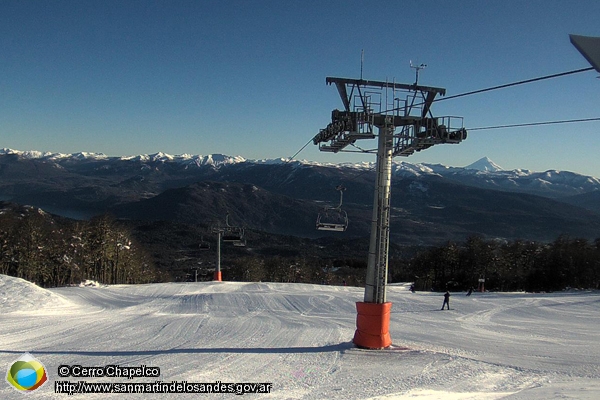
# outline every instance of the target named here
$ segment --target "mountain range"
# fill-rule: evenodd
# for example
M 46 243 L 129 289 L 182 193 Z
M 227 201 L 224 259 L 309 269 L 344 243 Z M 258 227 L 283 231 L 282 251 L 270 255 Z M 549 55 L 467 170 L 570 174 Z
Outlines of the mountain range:
M 62 154 L 4 149 L 0 151 L 0 200 L 39 207 L 49 212 L 76 218 L 85 218 L 108 212 L 124 219 L 173 221 L 208 228 L 217 223 L 223 224 L 228 213 L 232 224 L 271 233 L 314 238 L 329 235 L 351 238 L 367 236 L 369 232 L 375 175 L 373 163 L 346 164 L 326 164 L 306 161 L 254 160 L 218 154 L 206 155 L 171 155 L 160 153 L 127 157 L 111 157 L 97 153 Z M 415 164 L 400 162 L 393 164 L 391 233 L 393 242 L 410 244 L 435 244 L 447 240 L 463 240 L 466 236 L 478 234 L 486 237 L 550 241 L 562 234 L 593 239 L 600 237 L 600 179 L 565 171 L 534 172 L 520 169 L 507 171 L 485 157 L 466 167 L 450 167 L 437 164 Z M 316 217 L 325 205 L 336 206 L 340 195 L 334 188 L 341 183 L 345 188 L 343 206 L 350 220 L 348 231 L 341 233 L 325 233 L 315 229 Z

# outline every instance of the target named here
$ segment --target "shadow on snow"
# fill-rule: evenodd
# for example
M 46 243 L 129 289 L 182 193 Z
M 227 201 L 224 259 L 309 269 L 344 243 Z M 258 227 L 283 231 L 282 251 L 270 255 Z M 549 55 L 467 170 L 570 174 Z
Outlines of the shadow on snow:
M 301 353 L 315 353 L 338 352 L 354 348 L 354 344 L 350 342 L 344 342 L 344 343 L 313 347 L 294 347 L 272 348 L 236 348 L 232 347 L 224 348 L 190 348 L 176 349 L 154 350 L 114 351 L 57 350 L 42 350 L 38 351 L 32 350 L 20 350 L 22 351 L 0 349 L 0 354 L 21 354 L 28 352 L 34 355 L 70 355 L 93 356 L 133 356 L 179 354 L 200 354 L 223 353 L 254 354 L 278 354 Z

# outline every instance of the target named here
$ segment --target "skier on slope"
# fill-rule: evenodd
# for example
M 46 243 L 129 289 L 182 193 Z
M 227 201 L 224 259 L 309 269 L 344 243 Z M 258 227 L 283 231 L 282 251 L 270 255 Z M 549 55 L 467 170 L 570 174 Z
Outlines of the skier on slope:
M 444 306 L 447 306 L 448 311 L 449 309 L 449 302 L 450 294 L 447 290 L 446 293 L 444 295 L 444 301 L 441 310 L 444 310 Z

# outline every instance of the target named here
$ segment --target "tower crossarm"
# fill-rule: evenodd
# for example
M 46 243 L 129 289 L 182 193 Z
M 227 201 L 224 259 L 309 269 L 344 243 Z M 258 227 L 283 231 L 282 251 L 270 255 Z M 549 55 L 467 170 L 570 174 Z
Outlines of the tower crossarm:
M 438 126 L 437 119 L 430 118 L 431 114 L 430 109 L 437 95 L 445 95 L 446 91 L 444 88 L 392 82 L 334 77 L 327 77 L 325 82 L 329 85 L 335 85 L 341 98 L 344 110 L 333 110 L 330 123 L 313 137 L 313 142 L 322 151 L 337 153 L 360 139 L 374 139 L 373 127 L 402 127 L 403 132 L 413 132 L 415 136 L 425 130 L 429 136 L 445 136 L 444 132 L 437 133 Z M 413 126 L 409 131 L 403 128 L 408 126 Z M 447 142 L 447 138 L 435 143 Z M 406 155 L 406 152 L 401 152 L 397 155 Z
M 348 104 L 350 103 L 350 99 L 347 95 L 347 90 L 340 90 L 340 86 L 350 86 L 351 88 L 358 87 L 375 88 L 382 89 L 386 88 L 400 90 L 427 92 L 432 92 L 444 96 L 446 93 L 446 89 L 442 88 L 419 85 L 398 83 L 392 82 L 357 79 L 332 77 L 327 77 L 326 82 L 328 85 L 335 84 L 341 94 L 342 92 L 346 93 L 346 99 Z M 342 102 L 346 103 L 343 98 L 342 97 Z

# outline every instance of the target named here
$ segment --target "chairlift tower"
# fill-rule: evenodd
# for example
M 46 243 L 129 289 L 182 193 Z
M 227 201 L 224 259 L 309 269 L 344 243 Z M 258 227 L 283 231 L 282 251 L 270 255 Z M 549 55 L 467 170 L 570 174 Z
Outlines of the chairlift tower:
M 224 227 L 220 225 L 220 223 L 212 227 L 212 232 L 217 234 L 217 261 L 213 281 L 222 281 L 221 264 L 221 241 L 232 244 L 237 247 L 242 247 L 246 246 L 246 241 L 244 233 L 244 228 L 230 225 L 229 220 L 229 214 L 226 215 L 226 222 Z
M 329 152 L 356 151 L 376 154 L 376 177 L 364 301 L 357 303 L 357 327 L 353 341 L 359 347 L 378 349 L 390 347 L 389 323 L 391 303 L 386 300 L 390 222 L 390 195 L 392 160 L 395 156 L 407 156 L 438 144 L 457 144 L 466 139 L 467 134 L 461 117 L 448 116 L 434 117 L 431 112 L 431 107 L 437 95 L 445 96 L 445 89 L 419 85 L 418 81 L 412 84 L 344 78 L 326 77 L 326 84 L 336 86 L 343 104 L 343 110 L 333 109 L 330 123 L 313 138 L 313 143 L 319 146 L 320 151 Z M 377 138 L 377 148 L 368 150 L 355 146 L 355 141 Z M 424 68 L 422 63 L 417 70 Z M 349 145 L 355 148 L 348 150 Z

